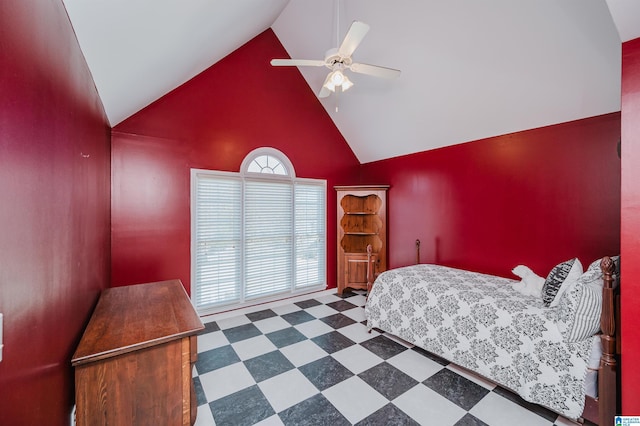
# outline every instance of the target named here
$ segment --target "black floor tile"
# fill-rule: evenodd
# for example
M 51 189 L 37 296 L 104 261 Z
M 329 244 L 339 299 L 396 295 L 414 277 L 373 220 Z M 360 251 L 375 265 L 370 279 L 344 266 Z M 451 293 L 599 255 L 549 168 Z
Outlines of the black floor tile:
M 308 338 L 301 333 L 297 329 L 293 327 L 289 327 L 281 330 L 266 334 L 266 336 L 276 347 L 280 348 L 302 341 Z
M 260 382 L 295 368 L 293 365 L 280 351 L 277 350 L 260 356 L 244 361 L 246 367 L 256 381 L 256 382 Z
M 210 332 L 219 331 L 220 329 L 217 323 L 215 322 L 207 322 L 209 323 L 204 323 L 205 329 L 200 332 L 199 334 L 205 334 Z
M 281 317 L 292 325 L 296 325 L 316 319 L 314 316 L 310 314 L 303 310 L 301 310 L 281 315 Z
M 386 398 L 392 400 L 396 398 L 419 383 L 414 379 L 395 367 L 385 362 L 383 362 L 359 374 L 358 376 Z
M 287 426 L 335 426 L 350 425 L 350 423 L 321 393 L 314 396 L 279 413 L 280 420 Z
M 336 296 L 340 298 L 345 299 L 358 295 L 360 293 L 355 293 L 350 290 L 345 290 L 342 295 L 337 293 L 334 293 L 334 296 Z
M 214 401 L 209 404 L 216 424 L 218 426 L 226 425 L 233 426 L 252 425 L 265 419 L 275 414 L 274 410 L 257 385 L 255 385 Z
M 450 362 L 445 359 L 431 353 L 423 349 L 416 346 L 415 346 L 411 349 L 430 359 L 444 366 L 446 366 L 450 364 Z
M 454 426 L 488 426 L 487 424 L 478 419 L 472 415 L 468 413 L 463 417 L 457 422 L 456 422 Z
M 557 419 L 558 415 L 555 413 L 539 405 L 527 402 L 518 395 L 499 386 L 496 386 L 493 390 L 493 392 L 531 411 L 548 420 L 553 422 Z
M 243 325 L 224 330 L 223 329 L 223 333 L 230 343 L 234 343 L 243 340 L 263 334 L 254 324 L 251 323 Z
M 334 331 L 329 333 L 314 337 L 315 338 L 310 339 L 328 353 L 330 354 L 346 348 L 355 344 L 356 343 L 348 338 L 337 331 Z
M 314 306 L 321 305 L 322 303 L 315 299 L 307 299 L 309 300 L 298 301 L 300 302 L 295 302 L 294 304 L 303 309 L 306 309 Z
M 452 371 L 445 368 L 434 374 L 423 382 L 427 386 L 457 405 L 468 411 L 472 408 L 491 391 L 459 375 Z
M 345 300 L 339 300 L 341 301 L 337 301 L 330 303 L 326 305 L 338 311 L 343 311 L 355 308 L 358 305 L 355 305 Z
M 230 345 L 227 345 L 222 347 L 199 353 L 198 358 L 195 364 L 198 374 L 203 374 L 232 364 L 240 361 L 240 359 L 236 353 Z
M 355 424 L 358 426 L 388 426 L 392 425 L 415 426 L 419 426 L 419 423 L 414 420 L 409 416 L 393 404 L 389 403 L 366 418 Z
M 321 391 L 322 391 L 343 381 L 353 376 L 353 373 L 332 357 L 328 356 L 299 367 L 300 372 Z
M 191 380 L 193 380 L 195 392 L 196 394 L 197 406 L 200 406 L 206 404 L 207 402 L 206 396 L 202 387 L 199 377 L 195 377 Z
M 408 348 L 382 335 L 378 336 L 361 343 L 361 345 L 382 358 L 386 360 L 408 349 Z
M 249 319 L 253 322 L 273 317 L 278 315 L 275 312 L 270 309 L 265 309 L 267 310 L 263 310 L 256 312 L 245 314 Z
M 320 320 L 335 329 L 341 328 L 353 324 L 357 322 L 349 317 L 340 313 L 335 314 L 326 317 L 320 318 Z

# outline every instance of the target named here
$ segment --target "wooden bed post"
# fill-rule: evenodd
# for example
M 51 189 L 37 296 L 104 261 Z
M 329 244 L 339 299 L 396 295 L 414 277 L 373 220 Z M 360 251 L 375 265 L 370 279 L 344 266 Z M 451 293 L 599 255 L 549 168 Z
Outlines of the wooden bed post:
M 416 239 L 415 243 L 416 247 L 416 264 L 420 264 L 420 245 L 421 243 L 419 239 Z
M 600 362 L 600 371 L 598 379 L 599 419 L 599 425 L 609 425 L 613 424 L 617 409 L 617 372 L 616 349 L 616 326 L 615 303 L 615 293 L 614 282 L 615 264 L 610 257 L 606 256 L 602 258 L 600 265 L 603 275 L 603 293 L 601 323 L 601 333 L 602 354 Z

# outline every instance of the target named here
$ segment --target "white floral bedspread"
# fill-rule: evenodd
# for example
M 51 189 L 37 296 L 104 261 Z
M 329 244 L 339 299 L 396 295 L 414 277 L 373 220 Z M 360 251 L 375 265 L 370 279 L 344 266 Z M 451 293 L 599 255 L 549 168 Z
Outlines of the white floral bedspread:
M 577 343 L 565 343 L 557 327 L 557 308 L 544 308 L 537 298 L 523 295 L 512 289 L 513 280 L 435 265 L 422 264 L 386 271 L 376 279 L 365 307 L 369 328 L 379 328 L 428 351 L 475 372 L 518 393 L 525 400 L 545 406 L 569 418 L 576 419 L 582 414 L 585 398 L 584 381 L 593 338 Z

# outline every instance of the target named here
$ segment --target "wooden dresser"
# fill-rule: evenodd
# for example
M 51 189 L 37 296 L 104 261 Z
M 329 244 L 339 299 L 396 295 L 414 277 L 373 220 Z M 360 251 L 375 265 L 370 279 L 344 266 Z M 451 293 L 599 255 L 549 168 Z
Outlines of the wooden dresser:
M 192 366 L 197 357 L 196 333 L 204 328 L 179 279 L 159 282 L 112 288 L 103 291 L 96 307 L 72 360 L 75 371 L 76 401 L 76 421 L 78 426 L 115 425 L 186 425 L 195 423 L 196 401 L 192 378 Z

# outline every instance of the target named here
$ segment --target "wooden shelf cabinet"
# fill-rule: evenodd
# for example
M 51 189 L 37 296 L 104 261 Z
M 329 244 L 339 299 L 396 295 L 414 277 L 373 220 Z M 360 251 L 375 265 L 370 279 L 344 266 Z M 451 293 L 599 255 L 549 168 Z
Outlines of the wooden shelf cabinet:
M 338 268 L 337 281 L 338 293 L 342 294 L 346 288 L 359 289 L 368 289 L 368 281 L 367 266 L 373 269 L 372 274 L 373 278 L 386 269 L 387 232 L 386 227 L 386 210 L 388 185 L 379 185 L 375 186 L 338 186 L 334 187 L 337 193 L 337 260 Z M 367 255 L 367 246 L 371 246 L 371 256 Z
M 204 328 L 179 279 L 159 282 L 112 288 L 103 291 L 72 360 L 75 371 L 76 399 L 76 422 L 77 426 L 116 425 L 188 425 L 195 423 L 196 401 L 192 378 L 192 366 L 197 358 L 196 333 Z

